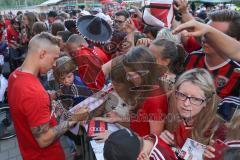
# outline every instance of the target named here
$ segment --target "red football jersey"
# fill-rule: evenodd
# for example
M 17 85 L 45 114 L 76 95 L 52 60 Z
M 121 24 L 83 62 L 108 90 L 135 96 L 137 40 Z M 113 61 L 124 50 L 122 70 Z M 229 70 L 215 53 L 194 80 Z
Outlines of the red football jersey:
M 187 70 L 195 68 L 203 68 L 207 70 L 212 74 L 217 92 L 218 96 L 222 98 L 229 96 L 234 96 L 238 97 L 240 94 L 240 73 L 235 70 L 240 67 L 240 64 L 237 62 L 229 59 L 215 67 L 209 67 L 206 62 L 205 54 L 201 52 L 194 52 L 187 57 L 185 61 L 185 70 Z

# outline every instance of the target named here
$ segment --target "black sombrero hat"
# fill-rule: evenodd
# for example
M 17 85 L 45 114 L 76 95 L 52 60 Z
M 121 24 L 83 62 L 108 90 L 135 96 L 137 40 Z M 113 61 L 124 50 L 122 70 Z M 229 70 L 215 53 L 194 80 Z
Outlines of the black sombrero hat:
M 78 19 L 76 25 L 79 32 L 84 38 L 95 43 L 105 43 L 109 40 L 111 39 L 112 34 L 112 30 L 110 26 L 106 21 L 101 18 L 95 16 L 89 15 L 85 16 L 83 16 Z
M 64 26 L 68 29 L 66 30 L 71 31 L 71 28 L 76 28 L 76 19 L 68 19 L 64 21 Z

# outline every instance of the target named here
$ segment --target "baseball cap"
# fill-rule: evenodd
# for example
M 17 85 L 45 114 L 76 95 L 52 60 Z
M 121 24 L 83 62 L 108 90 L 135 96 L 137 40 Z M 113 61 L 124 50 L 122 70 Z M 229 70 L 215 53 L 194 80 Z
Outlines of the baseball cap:
M 111 134 L 107 140 L 105 141 L 104 150 L 104 158 L 107 160 L 136 160 L 141 150 L 141 144 L 140 140 L 137 135 L 132 132 L 128 129 L 121 129 Z

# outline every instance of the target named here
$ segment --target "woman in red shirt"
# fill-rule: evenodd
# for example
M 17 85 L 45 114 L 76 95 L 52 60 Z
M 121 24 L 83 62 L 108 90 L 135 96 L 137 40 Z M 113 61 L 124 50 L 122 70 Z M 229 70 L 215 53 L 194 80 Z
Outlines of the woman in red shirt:
M 33 36 L 33 32 L 32 28 L 34 23 L 37 22 L 37 18 L 35 14 L 32 12 L 26 12 L 23 16 L 22 23 L 23 21 L 24 28 L 22 30 L 22 44 L 25 45 L 25 44 L 27 45 L 30 40 Z
M 13 19 L 12 18 L 11 23 L 7 28 L 7 39 L 9 47 L 13 48 L 15 49 L 19 47 L 19 34 L 20 26 L 19 22 L 16 21 L 18 20 Z
M 163 141 L 168 144 L 177 148 L 181 148 L 184 144 L 187 138 L 190 138 L 203 144 L 207 145 L 212 137 L 213 133 L 217 133 L 214 135 L 219 135 L 217 130 L 220 123 L 215 123 L 216 118 L 217 104 L 217 97 L 213 81 L 210 74 L 204 69 L 193 69 L 184 73 L 180 76 L 176 82 L 174 91 L 171 96 L 171 102 L 169 106 L 169 111 L 166 122 L 166 130 L 162 132 L 160 136 Z
M 19 22 L 15 19 L 12 19 L 11 22 L 11 26 L 10 24 L 7 28 L 7 38 L 9 50 L 10 60 L 10 66 L 12 71 L 16 69 L 19 65 L 20 67 L 19 61 L 19 57 L 21 57 L 21 53 L 19 49 L 21 47 L 20 42 L 19 34 L 20 26 Z
M 126 77 L 129 82 L 132 83 L 132 87 L 129 88 L 130 92 L 135 98 L 131 100 L 133 107 L 130 112 L 130 128 L 141 136 L 145 136 L 150 134 L 150 133 L 154 134 L 159 135 L 163 129 L 164 125 L 164 119 L 167 112 L 167 98 L 165 93 L 159 85 L 158 80 L 159 76 L 163 75 L 166 70 L 165 68 L 161 68 L 157 65 L 155 57 L 150 53 L 149 49 L 141 46 L 142 47 L 136 47 L 131 50 L 124 56 L 123 63 L 124 67 L 126 71 Z
M 108 118 L 101 118 L 98 120 L 103 120 L 111 123 L 118 122 L 125 122 L 124 125 L 130 128 L 140 136 L 142 137 L 150 134 L 154 134 L 159 135 L 163 129 L 165 120 L 165 116 L 167 113 L 167 97 L 165 93 L 158 83 L 159 76 L 163 75 L 166 70 L 167 69 L 158 67 L 155 57 L 151 53 L 148 48 L 142 46 L 138 47 L 135 47 L 131 50 L 125 55 L 123 55 L 122 63 L 126 72 L 126 78 L 130 84 L 125 84 L 128 88 L 128 96 L 129 114 L 130 118 L 121 117 L 117 114 L 113 112 L 108 113 Z

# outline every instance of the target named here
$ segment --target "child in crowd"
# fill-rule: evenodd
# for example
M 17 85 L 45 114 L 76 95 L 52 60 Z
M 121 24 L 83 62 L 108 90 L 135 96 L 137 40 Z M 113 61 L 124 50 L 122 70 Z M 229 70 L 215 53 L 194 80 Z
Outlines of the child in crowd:
M 61 38 L 60 45 L 60 56 L 65 55 L 66 55 L 66 42 L 72 34 L 70 32 L 66 31 L 58 31 L 57 36 Z M 53 75 L 53 71 L 52 69 L 47 73 L 47 77 L 44 78 L 48 79 L 45 81 L 49 82 L 45 85 L 48 87 L 49 87 L 49 89 L 55 90 L 59 89 L 58 83 L 57 85 Z
M 53 74 L 55 79 L 60 85 L 60 89 L 56 92 L 55 96 L 56 98 L 61 100 L 61 102 L 67 111 L 68 110 L 72 108 L 72 107 L 91 95 L 92 93 L 84 84 L 79 77 L 74 75 L 75 69 L 76 71 L 76 66 L 71 58 L 71 57 L 66 56 L 62 56 L 56 60 L 56 66 L 53 71 Z M 81 154 L 79 149 L 77 149 L 76 148 L 77 146 L 79 148 L 79 146 L 81 142 L 78 141 L 78 142 L 70 140 L 71 139 L 67 138 L 69 144 L 71 148 L 71 151 L 74 152 L 76 151 L 76 155 L 78 156 Z M 70 135 L 75 137 L 77 136 L 75 136 L 69 132 L 67 132 L 66 135 Z M 76 146 L 76 147 L 75 147 L 74 143 L 75 142 Z
M 71 98 L 73 101 L 73 105 L 77 104 L 92 94 L 90 90 L 88 90 L 84 83 L 83 83 L 79 77 L 74 75 L 74 73 L 76 70 L 76 66 L 70 56 L 62 56 L 56 60 L 56 66 L 53 71 L 53 74 L 55 79 L 60 85 L 60 90 L 57 91 L 57 97 L 62 99 L 65 98 Z

